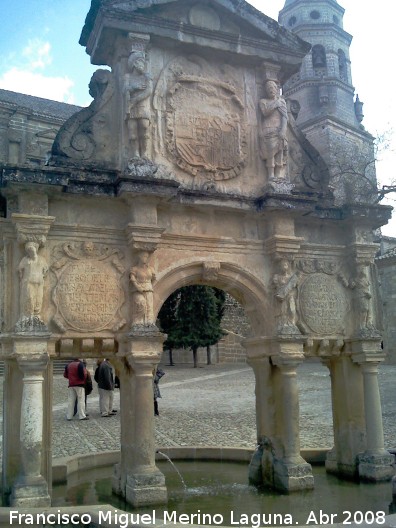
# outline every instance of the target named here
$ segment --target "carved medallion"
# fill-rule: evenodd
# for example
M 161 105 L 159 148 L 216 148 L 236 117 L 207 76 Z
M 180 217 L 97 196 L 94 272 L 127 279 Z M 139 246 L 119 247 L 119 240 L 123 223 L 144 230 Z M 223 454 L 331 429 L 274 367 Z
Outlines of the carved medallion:
M 168 91 L 167 134 L 168 138 L 167 145 L 178 166 L 193 175 L 201 174 L 215 180 L 225 180 L 237 177 L 243 166 L 245 155 L 244 151 L 245 141 L 244 136 L 245 128 L 243 122 L 243 105 L 232 85 L 218 80 L 190 75 L 180 75 Z
M 346 316 L 348 308 L 347 300 L 342 286 L 338 281 L 336 277 L 320 273 L 314 273 L 306 278 L 302 284 L 299 291 L 299 303 L 301 316 L 303 321 L 310 331 L 315 333 L 324 335 L 331 334 L 344 334 Z
M 83 243 L 80 248 L 68 245 L 62 246 L 64 256 L 59 259 L 53 264 L 52 269 L 58 278 L 58 282 L 54 290 L 54 301 L 57 308 L 57 313 L 53 320 L 63 332 L 68 328 L 83 332 L 91 332 L 109 329 L 118 329 L 126 323 L 121 318 L 119 311 L 124 301 L 124 295 L 120 283 L 120 277 L 124 270 L 119 258 L 118 252 L 102 246 L 96 246 L 91 243 Z

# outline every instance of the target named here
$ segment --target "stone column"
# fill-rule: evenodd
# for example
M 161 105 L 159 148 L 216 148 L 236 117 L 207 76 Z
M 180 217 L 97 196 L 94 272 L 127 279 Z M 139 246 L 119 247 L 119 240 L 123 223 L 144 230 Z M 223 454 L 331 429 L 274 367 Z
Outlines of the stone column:
M 40 356 L 18 356 L 18 363 L 23 373 L 23 385 L 20 428 L 21 473 L 17 479 L 11 494 L 11 505 L 17 507 L 40 507 L 49 506 L 51 501 L 48 489 L 48 484 L 42 474 L 44 463 L 42 455 L 43 449 L 43 392 L 44 372 L 47 368 L 48 356 L 44 354 Z
M 151 327 L 149 329 L 132 332 L 124 337 L 124 342 L 121 350 L 130 368 L 129 380 L 123 392 L 121 379 L 122 398 L 121 405 L 130 407 L 130 411 L 121 410 L 121 462 L 118 472 L 119 491 L 133 507 L 167 503 L 167 493 L 164 476 L 155 465 L 155 441 L 153 395 L 153 371 L 159 362 L 162 350 L 162 346 L 165 336 Z M 113 478 L 113 490 L 117 483 Z M 126 423 L 126 419 L 132 420 Z M 124 379 L 129 376 L 125 374 Z
M 365 428 L 363 390 L 360 368 L 351 361 L 350 355 L 341 355 L 343 356 L 323 358 L 323 363 L 329 368 L 331 379 L 331 389 L 334 441 L 334 447 L 326 456 L 326 472 L 349 478 L 356 478 L 358 474 L 357 456 L 364 450 L 365 442 Z
M 366 429 L 366 449 L 364 453 L 359 456 L 359 477 L 364 480 L 377 481 L 390 480 L 394 474 L 394 469 L 392 465 L 394 461 L 394 456 L 384 449 L 384 444 L 382 414 L 380 396 L 378 381 L 378 366 L 384 359 L 384 355 L 380 354 L 361 354 L 353 358 L 361 367 L 363 376 L 364 398 Z
M 246 340 L 244 344 L 247 350 L 248 362 L 254 369 L 256 378 L 256 412 L 258 439 L 258 455 L 252 459 L 250 470 L 250 480 L 254 483 L 260 483 L 284 491 L 290 491 L 313 488 L 314 484 L 311 467 L 300 455 L 299 428 L 299 403 L 296 373 L 296 367 L 303 359 L 302 349 L 304 340 L 300 335 L 292 338 L 254 338 Z M 259 463 L 258 458 L 261 454 L 261 482 L 259 482 L 257 467 Z
M 252 338 L 244 340 L 243 344 L 246 350 L 248 363 L 253 369 L 255 376 L 255 401 L 256 415 L 257 445 L 249 466 L 249 482 L 254 485 L 260 486 L 266 483 L 272 484 L 272 447 L 275 437 L 273 402 L 273 368 L 270 363 L 269 357 L 270 351 L 270 340 L 265 338 Z M 269 464 L 266 462 L 269 458 Z
M 278 354 L 272 357 L 272 362 L 277 368 L 274 374 L 275 391 L 276 423 L 277 434 L 281 446 L 280 455 L 275 458 L 273 466 L 275 488 L 287 491 L 292 491 L 304 489 L 312 489 L 314 485 L 311 466 L 300 456 L 299 423 L 299 399 L 296 369 L 303 359 L 302 350 L 302 340 L 278 342 Z
M 9 495 L 17 477 L 20 472 L 20 462 L 21 460 L 19 439 L 20 435 L 20 418 L 22 397 L 23 381 L 23 375 L 15 358 L 6 359 L 5 364 L 3 390 L 3 399 L 5 403 L 3 406 L 3 419 L 2 430 L 3 434 L 2 449 L 2 483 L 3 505 L 9 504 Z M 5 351 L 7 344 L 2 342 L 3 353 Z

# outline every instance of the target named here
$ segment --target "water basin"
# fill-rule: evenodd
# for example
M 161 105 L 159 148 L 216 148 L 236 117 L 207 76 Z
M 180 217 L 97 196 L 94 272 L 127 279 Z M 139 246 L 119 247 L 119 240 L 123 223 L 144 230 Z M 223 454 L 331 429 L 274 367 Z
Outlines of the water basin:
M 247 475 L 248 467 L 246 463 L 194 461 L 189 462 L 178 460 L 176 464 L 186 484 L 186 489 L 178 476 L 169 463 L 160 461 L 157 465 L 166 477 L 169 500 L 165 507 L 134 509 L 124 501 L 111 492 L 112 467 L 95 469 L 71 475 L 67 484 L 54 486 L 53 505 L 58 506 L 97 504 L 110 504 L 116 509 L 132 512 L 150 513 L 158 523 L 162 521 L 165 510 L 177 520 L 181 514 L 187 515 L 191 523 L 205 525 L 239 525 L 252 526 L 306 524 L 309 519 L 315 525 L 314 517 L 324 525 L 327 520 L 324 515 L 334 515 L 328 521 L 339 522 L 367 520 L 370 525 L 375 520 L 381 521 L 382 512 L 387 515 L 395 510 L 392 504 L 392 489 L 389 482 L 372 484 L 346 481 L 326 473 L 324 466 L 314 466 L 315 489 L 289 494 L 281 494 L 267 490 L 259 490 L 247 484 Z

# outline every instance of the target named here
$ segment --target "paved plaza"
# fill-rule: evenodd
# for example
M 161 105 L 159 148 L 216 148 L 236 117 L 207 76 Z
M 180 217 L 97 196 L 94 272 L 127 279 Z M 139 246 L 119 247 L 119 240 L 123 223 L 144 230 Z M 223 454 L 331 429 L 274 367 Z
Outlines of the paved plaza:
M 255 417 L 254 377 L 252 369 L 245 364 L 221 365 L 217 364 L 194 369 L 191 365 L 163 366 L 166 373 L 160 384 L 162 397 L 159 401 L 160 416 L 155 419 L 157 446 L 162 447 L 192 445 L 199 446 L 254 447 L 256 442 Z M 73 455 L 120 449 L 120 417 L 103 418 L 99 415 L 97 386 L 94 381 L 94 391 L 88 398 L 89 421 L 66 421 L 67 382 L 61 375 L 54 378 L 54 397 L 53 452 L 54 458 Z M 318 363 L 306 363 L 299 368 L 301 448 L 332 447 L 332 425 L 330 379 L 327 369 Z M 396 449 L 396 366 L 382 365 L 379 374 L 383 411 L 385 447 Z M 119 409 L 119 391 L 115 390 L 115 407 Z

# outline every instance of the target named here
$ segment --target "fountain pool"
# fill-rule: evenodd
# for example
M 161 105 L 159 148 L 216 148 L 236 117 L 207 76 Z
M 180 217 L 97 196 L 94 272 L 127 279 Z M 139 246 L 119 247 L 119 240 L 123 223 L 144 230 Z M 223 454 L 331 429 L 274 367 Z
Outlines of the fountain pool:
M 157 463 L 158 467 L 165 474 L 168 490 L 169 500 L 167 506 L 134 510 L 126 503 L 111 492 L 112 466 L 94 469 L 70 475 L 67 484 L 54 486 L 53 506 L 87 505 L 92 504 L 109 504 L 119 510 L 154 514 L 156 522 L 162 522 L 164 511 L 176 513 L 176 518 L 183 514 L 187 515 L 193 524 L 220 524 L 229 526 L 238 524 L 250 526 L 306 524 L 311 514 L 311 524 L 314 524 L 313 514 L 318 522 L 321 511 L 323 516 L 333 514 L 333 522 L 346 522 L 349 518 L 347 512 L 351 512 L 350 520 L 358 522 L 366 520 L 370 524 L 378 517 L 392 513 L 392 488 L 389 482 L 372 484 L 366 483 L 349 482 L 327 474 L 323 466 L 314 466 L 315 489 L 288 494 L 281 494 L 267 490 L 259 490 L 247 484 L 248 464 L 239 462 L 186 461 L 177 460 L 175 463 L 186 484 L 186 489 L 171 465 L 164 460 Z M 202 517 L 206 513 L 205 520 L 211 522 L 202 522 Z

